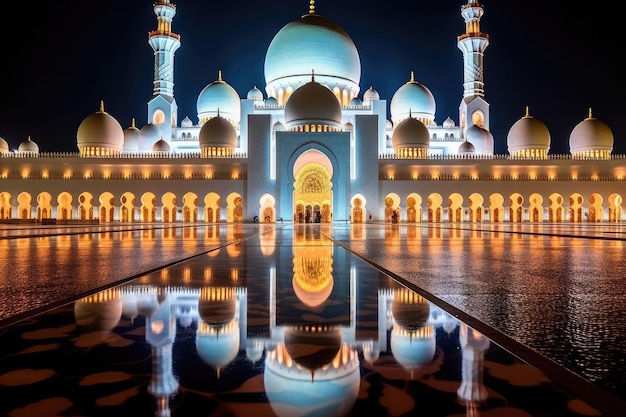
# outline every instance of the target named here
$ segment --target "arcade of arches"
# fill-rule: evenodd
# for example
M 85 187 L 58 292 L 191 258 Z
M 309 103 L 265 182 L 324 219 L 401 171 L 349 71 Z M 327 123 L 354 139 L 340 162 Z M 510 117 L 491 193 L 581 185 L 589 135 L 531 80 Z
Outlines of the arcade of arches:
M 0 192 L 0 219 L 39 220 L 47 219 L 88 221 L 97 219 L 101 222 L 121 221 L 126 222 L 244 222 L 244 199 L 235 192 L 224 197 L 212 192 L 201 197 L 193 193 L 186 193 L 180 198 L 171 191 L 159 196 L 149 192 L 139 195 L 127 192 L 117 196 L 110 192 L 94 195 L 88 192 L 75 195 L 65 191 L 56 196 L 46 191 L 34 196 L 25 191 L 15 196 L 7 192 Z M 623 197 L 616 193 L 606 196 L 596 193 L 586 196 L 576 193 L 569 195 L 554 193 L 546 197 L 536 193 L 526 196 L 516 193 L 507 196 L 497 193 L 485 196 L 475 192 L 465 199 L 458 192 L 446 196 L 436 193 L 425 196 L 415 193 L 401 197 L 392 192 L 383 198 L 384 210 L 382 219 L 374 218 L 388 223 L 401 222 L 411 223 L 426 222 L 615 222 L 626 221 L 622 207 Z M 294 222 L 332 223 L 332 190 L 331 175 L 324 166 L 311 162 L 299 169 L 294 186 Z M 360 193 L 350 199 L 350 222 L 363 223 L 372 218 L 365 199 Z M 259 213 L 262 221 L 271 223 L 276 221 L 275 199 L 267 193 L 259 202 Z

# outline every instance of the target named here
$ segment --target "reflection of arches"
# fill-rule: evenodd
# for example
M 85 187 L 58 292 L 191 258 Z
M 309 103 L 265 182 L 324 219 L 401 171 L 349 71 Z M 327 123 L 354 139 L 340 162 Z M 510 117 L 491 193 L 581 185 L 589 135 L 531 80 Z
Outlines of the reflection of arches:
M 463 222 L 463 197 L 458 193 L 452 193 L 448 199 L 449 212 L 448 219 L 451 222 Z
M 483 205 L 483 196 L 477 193 L 474 193 L 469 196 L 468 200 L 469 210 L 469 222 L 482 222 L 482 215 L 484 210 Z
M 609 214 L 608 218 L 609 222 L 620 222 L 622 215 L 622 206 L 621 208 L 622 200 L 622 196 L 614 193 L 608 197 L 609 210 Z
M 522 205 L 524 201 L 522 196 L 518 193 L 513 193 L 509 199 L 509 220 L 516 223 L 518 222 L 522 222 L 522 217 L 523 209 Z
M 184 195 L 182 199 L 183 203 L 183 222 L 197 222 L 198 218 L 198 197 L 195 193 L 189 192 Z
M 121 204 L 120 211 L 121 209 L 120 218 L 120 222 L 133 222 L 135 219 L 134 213 L 135 209 L 135 195 L 129 192 L 125 192 L 121 197 L 120 202 L 121 200 Z
M 18 203 L 18 218 L 23 220 L 31 218 L 31 204 L 32 198 L 30 194 L 25 192 L 23 192 L 18 195 L 17 199 Z
M 215 192 L 211 192 L 205 196 L 204 201 L 205 208 L 204 211 L 204 218 L 205 222 L 211 223 L 220 221 L 221 213 L 221 199 L 219 195 Z
M 12 199 L 11 195 L 7 192 L 0 192 L 0 219 L 12 219 Z
M 603 200 L 601 195 L 597 193 L 593 193 L 588 197 L 589 205 L 589 212 L 587 222 L 601 222 L 603 215 L 603 210 L 602 206 Z
M 94 218 L 93 195 L 88 192 L 84 192 L 79 195 L 78 200 L 79 205 L 78 210 L 79 211 L 78 216 L 79 220 L 85 221 L 86 220 L 93 220 Z
M 554 193 L 549 196 L 548 201 L 548 222 L 555 222 L 559 223 L 563 221 L 563 203 L 564 199 L 559 193 Z
M 72 213 L 73 209 L 72 204 L 72 196 L 67 192 L 62 192 L 57 198 L 57 219 L 64 220 L 70 220 L 72 217 Z
M 259 216 L 262 222 L 266 222 L 267 223 L 271 222 L 275 222 L 275 201 L 274 197 L 270 194 L 265 194 L 261 196 L 259 201 L 260 207 Z
M 415 193 L 410 193 L 406 200 L 407 204 L 407 222 L 409 223 L 422 222 L 422 197 Z
M 51 206 L 52 197 L 50 193 L 46 192 L 41 192 L 37 197 L 37 220 L 40 221 L 51 218 L 52 210 L 52 204 Z
M 490 202 L 490 208 L 489 206 L 490 216 L 490 222 L 504 222 L 504 198 L 501 194 L 497 193 L 493 193 L 489 198 Z
M 108 192 L 105 192 L 100 195 L 99 199 L 100 207 L 100 222 L 110 222 L 114 221 L 114 197 L 112 193 Z
M 162 211 L 162 222 L 170 223 L 171 222 L 176 222 L 177 202 L 177 198 L 175 194 L 171 192 L 167 192 L 161 197 Z
M 529 214 L 531 222 L 542 222 L 543 218 L 543 197 L 537 193 L 532 193 L 529 198 Z
M 570 196 L 569 201 L 570 205 L 569 212 L 569 217 L 570 215 L 569 221 L 573 223 L 577 223 L 582 222 L 582 209 L 583 199 L 582 195 L 578 194 L 579 193 L 575 193 Z
M 145 192 L 141 197 L 141 221 L 146 222 L 156 222 L 156 196 L 150 192 Z
M 442 213 L 443 207 L 442 209 L 443 197 L 437 193 L 433 193 L 428 196 L 427 202 L 428 206 L 428 222 L 442 222 Z
M 350 217 L 351 223 L 364 223 L 364 216 L 366 204 L 366 200 L 364 196 L 360 194 L 357 194 L 352 197 L 351 202 L 351 213 Z

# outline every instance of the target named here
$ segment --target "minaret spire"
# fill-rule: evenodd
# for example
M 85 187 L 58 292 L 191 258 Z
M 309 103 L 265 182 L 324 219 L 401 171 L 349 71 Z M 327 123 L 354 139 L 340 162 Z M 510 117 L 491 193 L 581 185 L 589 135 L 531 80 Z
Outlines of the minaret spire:
M 154 12 L 157 17 L 157 29 L 150 32 L 148 41 L 154 52 L 155 59 L 154 64 L 154 87 L 153 92 L 155 96 L 160 94 L 173 97 L 174 76 L 174 54 L 180 46 L 180 36 L 171 30 L 171 24 L 176 12 L 176 6 L 172 4 L 169 0 L 157 0 L 154 4 Z
M 149 33 L 148 42 L 154 52 L 154 65 L 153 94 L 152 98 L 148 103 L 148 123 L 158 124 L 165 139 L 170 140 L 173 134 L 173 126 L 177 126 L 177 105 L 174 95 L 174 54 L 181 45 L 180 36 L 172 31 L 171 25 L 176 12 L 176 6 L 169 0 L 155 0 L 153 7 L 154 12 L 157 18 L 157 28 Z M 148 151 L 151 149 L 140 149 L 140 151 Z
M 310 14 L 315 14 L 315 2 L 314 0 L 310 0 L 309 13 Z
M 484 96 L 483 69 L 483 62 L 484 52 L 489 43 L 488 35 L 480 30 L 480 20 L 484 13 L 483 6 L 478 3 L 477 0 L 468 0 L 468 3 L 461 8 L 461 15 L 465 22 L 466 29 L 465 33 L 459 36 L 457 40 L 457 46 L 463 52 L 464 60 L 464 97 Z

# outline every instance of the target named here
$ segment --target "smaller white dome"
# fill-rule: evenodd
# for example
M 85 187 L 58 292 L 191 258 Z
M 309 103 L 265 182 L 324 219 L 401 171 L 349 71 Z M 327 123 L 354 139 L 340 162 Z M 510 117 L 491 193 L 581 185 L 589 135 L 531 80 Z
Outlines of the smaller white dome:
M 364 93 L 363 98 L 364 102 L 381 100 L 378 92 L 372 87 L 371 87 Z
M 544 150 L 549 150 L 551 141 L 551 137 L 548 129 L 544 123 L 530 115 L 527 107 L 525 116 L 515 122 L 508 132 L 507 139 L 507 144 L 510 155 L 520 151 L 535 149 Z
M 26 140 L 21 143 L 18 148 L 18 152 L 23 153 L 39 153 L 39 147 L 36 143 L 31 140 L 30 135 Z
M 191 119 L 187 116 L 181 121 L 181 127 L 186 128 L 192 127 L 193 125 L 193 123 Z
M 274 97 L 268 97 L 265 102 L 266 105 L 278 105 L 278 102 L 276 98 Z
M 443 123 L 444 124 L 442 124 L 444 128 L 453 128 L 455 127 L 455 123 L 453 119 L 450 118 L 452 117 L 447 117 L 446 121 L 445 119 Z
M 135 125 L 135 119 L 133 118 L 130 126 L 124 129 L 124 134 L 123 151 L 138 151 L 139 147 L 139 129 Z
M 107 113 L 104 109 L 104 103 L 101 101 L 99 111 L 95 112 L 84 119 L 81 123 L 77 131 L 77 145 L 80 149 L 91 148 L 93 147 L 98 148 L 111 149 L 117 151 L 123 150 L 124 133 L 122 128 L 118 121 Z
M 154 153 L 169 153 L 171 148 L 170 147 L 169 143 L 162 138 L 155 142 L 152 149 Z
M 458 153 L 464 155 L 471 154 L 475 154 L 475 149 L 474 145 L 470 142 L 466 140 L 459 146 Z
M 394 150 L 406 148 L 423 148 L 427 149 L 430 145 L 430 133 L 424 124 L 420 121 L 412 117 L 409 117 L 398 124 L 398 126 L 394 129 L 392 137 L 392 143 Z
M 234 149 L 237 145 L 237 134 L 234 128 L 230 122 L 221 116 L 217 116 L 208 120 L 201 128 L 199 134 L 199 144 L 200 148 L 221 148 Z
M 576 125 L 570 134 L 569 143 L 571 153 L 576 153 L 588 151 L 612 151 L 614 143 L 614 137 L 612 132 L 608 125 L 592 116 L 590 108 L 588 117 Z
M 253 88 L 249 90 L 247 94 L 247 100 L 263 101 L 265 99 L 261 90 L 255 86 Z
M 341 105 L 336 97 L 330 89 L 318 83 L 312 77 L 311 81 L 298 88 L 294 91 L 286 102 L 284 112 L 286 129 L 291 129 L 298 126 L 311 125 L 318 125 L 329 126 L 337 129 L 341 128 L 342 112 Z
M 219 114 L 233 123 L 233 125 L 237 125 L 240 121 L 241 115 L 241 100 L 236 90 L 229 84 L 222 79 L 222 75 L 220 70 L 217 80 L 211 83 L 204 88 L 199 95 L 197 101 L 197 105 L 198 119 L 202 122 L 207 120 Z

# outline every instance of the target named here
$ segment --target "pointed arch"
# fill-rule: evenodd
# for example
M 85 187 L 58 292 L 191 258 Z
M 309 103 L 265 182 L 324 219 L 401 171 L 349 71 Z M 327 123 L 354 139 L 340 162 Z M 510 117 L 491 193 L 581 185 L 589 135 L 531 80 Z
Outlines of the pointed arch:
M 177 198 L 175 194 L 171 192 L 167 192 L 162 195 L 161 200 L 162 207 L 161 212 L 162 222 L 167 223 L 176 222 L 177 216 Z
M 443 197 L 438 193 L 433 193 L 428 196 L 427 200 L 428 208 L 428 222 L 436 222 L 438 223 L 442 221 L 442 217 L 443 209 L 442 205 L 443 201 Z
M 482 195 L 478 193 L 473 193 L 468 197 L 469 215 L 469 222 L 482 222 L 483 218 L 484 206 L 483 208 L 484 199 Z
M 56 218 L 62 220 L 71 220 L 73 211 L 72 200 L 73 200 L 72 195 L 68 192 L 61 192 L 57 197 L 57 213 Z
M 147 193 L 142 194 L 141 199 L 140 217 L 142 222 L 156 222 L 156 216 L 157 212 L 156 203 L 156 197 L 154 193 L 150 192 L 145 192 Z
M 100 195 L 99 200 L 100 207 L 99 211 L 100 221 L 103 222 L 110 222 L 114 221 L 115 215 L 114 195 L 110 192 L 105 192 Z
M 84 192 L 79 195 L 78 200 L 78 219 L 82 221 L 89 221 L 94 220 L 94 198 L 92 194 L 88 192 Z
M 463 197 L 458 193 L 452 193 L 448 198 L 448 221 L 453 222 L 461 222 L 464 220 L 463 211 Z
M 564 211 L 563 206 L 564 198 L 558 193 L 552 193 L 548 198 L 548 222 L 554 222 L 559 223 L 563 221 L 563 215 Z
M 414 223 L 422 221 L 422 198 L 419 194 L 415 193 L 410 193 L 407 197 L 406 201 L 407 205 L 406 212 L 406 219 L 407 223 Z
M 498 223 L 504 221 L 504 197 L 499 193 L 492 193 L 489 198 L 490 204 L 489 209 L 490 221 Z
M 522 195 L 518 193 L 513 193 L 509 198 L 509 221 L 516 223 L 523 222 L 523 207 L 524 199 Z
M 529 216 L 531 222 L 543 222 L 543 198 L 539 193 L 534 193 L 529 196 Z
M 579 223 L 583 221 L 583 204 L 584 200 L 582 196 L 578 193 L 573 193 L 569 198 L 569 221 L 572 223 Z
M 204 198 L 204 218 L 205 222 L 212 223 L 216 223 L 220 222 L 221 218 L 221 196 L 214 192 L 209 192 Z
M 12 219 L 12 198 L 11 194 L 5 191 L 0 193 L 0 219 Z

